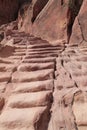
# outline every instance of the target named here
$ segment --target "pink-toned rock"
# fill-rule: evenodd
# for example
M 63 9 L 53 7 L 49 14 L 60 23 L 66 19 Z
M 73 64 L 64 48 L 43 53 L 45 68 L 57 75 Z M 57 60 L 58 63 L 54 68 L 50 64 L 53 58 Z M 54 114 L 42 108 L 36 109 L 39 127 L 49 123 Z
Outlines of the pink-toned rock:
M 36 63 L 25 63 L 21 64 L 18 68 L 19 71 L 33 71 L 45 69 L 54 69 L 54 63 L 50 62 L 51 63 L 38 63 L 40 64 Z
M 19 82 L 25 82 L 38 81 L 48 80 L 49 79 L 53 79 L 54 74 L 53 73 L 53 69 L 44 69 L 46 70 L 41 70 L 33 72 L 15 72 L 12 76 L 12 81 L 16 83 Z
M 76 118 L 76 122 L 78 126 L 78 130 L 86 130 L 87 128 L 87 117 L 86 119 L 87 115 L 87 108 L 86 110 L 87 106 L 87 93 L 83 93 L 79 92 L 81 93 L 77 93 L 74 98 L 73 109 L 74 114 Z
M 85 0 L 84 0 L 80 11 L 79 14 L 76 19 L 74 23 L 71 37 L 70 42 L 70 44 L 74 44 L 75 43 L 79 44 L 85 41 L 87 41 L 87 17 L 86 13 L 87 15 L 87 10 L 86 5 L 87 7 L 87 1 Z
M 35 107 L 35 108 L 19 109 L 13 109 L 5 110 L 0 116 L 0 130 L 20 130 L 18 129 L 22 130 L 26 130 L 30 129 L 31 130 L 35 130 L 35 128 L 38 128 L 38 130 L 41 129 L 43 130 L 47 128 L 47 125 L 49 117 L 47 117 L 48 113 L 47 108 L 45 107 Z M 42 122 L 44 122 L 44 126 L 43 124 Z
M 38 0 L 35 2 L 33 2 L 33 8 L 29 9 L 30 7 L 32 5 L 29 5 L 29 8 L 28 8 L 26 12 L 25 8 L 24 6 L 24 9 L 26 13 L 28 10 L 29 16 L 27 15 L 25 16 L 24 14 L 20 15 L 19 16 L 19 29 L 24 31 L 32 33 L 37 36 L 39 36 L 45 39 L 52 41 L 59 39 L 63 39 L 67 40 L 67 27 L 66 29 L 67 25 L 67 21 L 68 1 L 66 0 L 62 2 L 60 1 L 62 0 L 52 0 L 54 1 L 49 0 L 48 2 L 48 0 L 42 1 Z M 25 19 L 23 18 L 24 16 L 25 18 Z M 33 12 L 33 16 L 32 14 Z M 42 4 L 43 3 L 43 6 Z
M 72 34 L 70 40 L 70 44 L 77 44 L 82 42 L 83 40 L 81 29 L 78 21 L 78 15 L 74 23 L 73 28 Z
M 18 94 L 12 95 L 9 99 L 8 104 L 7 102 L 7 106 L 14 108 L 28 108 L 33 107 L 44 106 L 48 105 L 47 106 L 49 105 L 50 106 L 52 99 L 52 92 L 50 91 L 45 91 L 47 92 L 43 91 L 42 92 L 30 93 Z
M 24 61 L 22 62 L 27 63 L 42 63 L 55 62 L 55 57 L 46 57 L 42 58 L 36 58 L 28 59 L 24 59 Z
M 29 82 L 25 83 L 14 83 L 10 85 L 12 85 L 14 89 L 13 88 L 13 93 L 22 93 L 35 92 L 44 91 L 49 90 L 53 90 L 53 80 L 47 80 L 43 81 L 39 81 L 33 82 L 27 83 Z M 9 87 L 9 84 L 8 85 Z
M 11 71 L 13 71 L 15 69 L 15 65 L 13 64 L 6 64 L 0 63 L 0 72 Z
M 8 82 L 9 81 L 11 77 L 11 73 L 9 72 L 3 72 L 5 73 L 1 72 L 0 73 L 0 82 Z
M 87 130 L 87 109 L 86 111 L 87 105 L 87 45 L 78 46 L 70 45 L 56 45 L 58 44 L 53 45 L 49 44 L 46 40 L 41 40 L 41 39 L 22 32 L 10 30 L 7 33 L 7 39 L 13 38 L 15 43 L 10 42 L 13 46 L 8 46 L 0 49 L 0 130 L 78 130 Z M 46 31 L 45 27 L 47 27 L 46 35 L 49 33 L 48 22 L 50 23 L 49 27 L 52 25 L 52 27 L 51 29 L 55 29 L 54 31 L 55 33 L 57 28 L 53 28 L 53 26 L 58 27 L 63 19 L 62 18 L 66 19 L 63 15 L 61 19 L 59 14 L 62 14 L 62 12 L 57 12 L 63 9 L 66 8 L 65 12 L 63 11 L 63 14 L 65 14 L 68 6 L 64 7 L 66 1 L 54 0 L 49 0 L 46 6 L 41 10 L 37 10 L 39 9 L 38 4 L 38 0 L 31 2 L 36 2 L 37 4 L 33 3 L 31 8 L 30 5 L 31 10 L 31 14 L 33 14 L 34 17 L 31 18 L 32 15 L 29 18 L 32 20 L 33 28 L 35 25 L 41 25 L 36 28 L 44 29 L 40 31 Z M 71 16 L 72 12 L 68 12 L 68 25 L 70 21 L 72 24 Z M 81 0 L 75 0 L 76 4 Z M 64 35 L 67 29 L 65 25 L 64 31 L 65 29 Z M 32 11 L 32 7 L 35 9 L 33 13 Z M 43 23 L 40 23 L 39 18 L 40 18 Z M 29 27 L 29 22 L 25 26 Z M 24 27 L 24 22 L 21 27 Z M 58 32 L 61 32 L 60 27 Z M 57 23 L 53 20 L 57 20 Z M 68 27 L 72 27 L 69 24 Z M 14 45 L 15 49 L 12 49 Z M 47 19 L 45 19 L 45 14 L 46 16 Z M 58 13 L 58 18 L 56 17 Z M 60 39 L 56 41 L 61 41 Z M 52 1 L 52 5 L 50 5 Z M 56 24 L 52 24 L 52 22 Z M 44 25 L 43 27 L 40 26 Z M 61 6 L 58 5 L 61 4 Z M 27 10 L 27 8 L 24 9 Z M 46 8 L 46 13 L 45 11 Z M 77 24 L 78 26 L 78 21 Z M 8 25 L 3 25 L 6 26 Z M 78 28 L 77 31 L 78 33 Z M 48 34 L 47 37 L 48 39 Z M 80 42 L 81 38 L 79 41 Z M 42 32 L 41 33 L 42 36 Z

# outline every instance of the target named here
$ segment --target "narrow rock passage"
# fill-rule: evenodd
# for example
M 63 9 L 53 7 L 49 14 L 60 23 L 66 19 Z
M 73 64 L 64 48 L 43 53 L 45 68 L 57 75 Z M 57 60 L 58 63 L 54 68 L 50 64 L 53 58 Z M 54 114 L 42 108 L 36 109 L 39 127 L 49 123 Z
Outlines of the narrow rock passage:
M 87 63 L 86 61 L 87 57 L 86 46 L 69 46 L 66 48 L 63 44 L 52 46 L 48 42 L 41 39 L 33 37 L 23 33 L 18 32 L 11 35 L 14 40 L 14 47 L 13 51 L 10 55 L 6 57 L 2 56 L 2 52 L 3 52 L 5 47 L 1 49 L 0 56 L 0 130 L 57 130 L 87 130 L 87 119 L 85 118 L 87 114 L 86 105 L 87 107 L 87 78 L 86 80 L 87 72 Z

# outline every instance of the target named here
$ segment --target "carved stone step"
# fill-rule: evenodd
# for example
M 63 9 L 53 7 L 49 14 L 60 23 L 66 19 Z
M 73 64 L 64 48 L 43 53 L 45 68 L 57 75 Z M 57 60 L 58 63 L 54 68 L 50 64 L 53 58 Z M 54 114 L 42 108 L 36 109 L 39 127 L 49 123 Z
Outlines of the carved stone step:
M 5 73 L 1 72 L 0 73 L 0 82 L 8 82 L 10 80 L 11 76 L 11 72 L 3 72 Z
M 37 58 L 25 59 L 22 61 L 25 63 L 44 63 L 51 62 L 55 62 L 55 59 L 57 58 L 53 57 L 45 57 L 43 58 Z
M 38 63 L 40 64 L 36 63 L 23 63 L 19 66 L 17 70 L 20 71 L 33 71 L 45 69 L 54 69 L 54 63 L 50 62 L 51 63 Z
M 15 72 L 12 76 L 12 82 L 26 82 L 37 81 L 41 81 L 49 79 L 53 79 L 54 77 L 54 70 L 52 69 L 45 69 L 47 70 L 42 70 L 31 72 Z
M 23 130 L 35 130 L 37 129 L 35 128 L 40 129 L 43 127 L 44 130 L 48 127 L 47 126 L 49 119 L 49 111 L 48 111 L 47 107 L 34 107 L 34 108 L 18 109 L 12 109 L 6 110 L 1 114 L 0 119 L 0 130 L 20 130 L 18 129 Z
M 43 81 L 38 81 L 34 82 L 20 83 L 12 83 L 7 85 L 13 88 L 12 92 L 15 93 L 22 93 L 35 92 L 42 91 L 53 90 L 53 86 L 54 84 L 53 80 L 47 80 Z
M 11 96 L 10 96 L 8 100 L 9 100 L 7 103 L 7 107 L 16 108 L 28 108 L 32 107 L 45 106 L 50 106 L 52 102 L 52 91 L 42 91 L 38 92 L 30 93 L 26 93 L 20 94 L 22 93 L 18 94 L 15 94 Z
M 39 54 L 33 55 L 29 55 L 24 58 L 26 59 L 28 59 L 31 58 L 29 59 L 34 58 L 39 58 L 52 57 L 57 57 L 59 55 L 57 54 L 53 53 L 55 54 L 51 54 L 47 53 L 49 54 L 45 54 L 41 55 Z

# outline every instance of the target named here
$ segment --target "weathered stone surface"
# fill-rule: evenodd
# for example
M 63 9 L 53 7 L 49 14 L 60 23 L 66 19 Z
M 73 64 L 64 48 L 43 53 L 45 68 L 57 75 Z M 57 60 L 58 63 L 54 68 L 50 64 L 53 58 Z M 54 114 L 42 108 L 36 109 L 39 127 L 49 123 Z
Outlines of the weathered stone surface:
M 4 45 L 6 46 L 2 45 L 4 46 L 0 52 L 0 58 L 6 58 L 13 54 L 15 48 L 13 47 L 15 46 L 9 45 Z M 8 43 L 9 42 L 5 43 L 8 44 Z
M 54 73 L 53 75 L 53 70 L 51 69 L 47 69 L 45 70 L 41 70 L 34 72 L 15 72 L 12 76 L 12 81 L 15 82 L 25 82 L 38 81 L 38 80 L 41 81 L 49 79 L 53 79 Z
M 86 110 L 87 106 L 87 93 L 82 92 L 84 93 L 79 92 L 81 93 L 77 93 L 74 98 L 73 111 L 76 118 L 76 121 L 78 126 L 78 130 L 86 130 L 87 128 L 87 117 L 86 119 L 87 115 L 87 108 Z
M 41 91 L 43 92 L 30 93 L 20 94 L 14 95 L 10 97 L 8 102 L 7 105 L 8 106 L 14 108 L 28 108 L 32 107 L 43 106 L 50 105 L 51 104 L 52 96 L 52 92 L 48 91 L 44 92 L 46 91 Z
M 48 108 L 44 107 L 36 107 L 38 108 L 34 108 L 20 109 L 11 109 L 4 111 L 5 112 L 1 114 L 0 119 L 0 130 L 2 129 L 4 130 L 8 129 L 7 130 L 11 129 L 9 130 L 13 129 L 13 130 L 17 129 L 26 130 L 30 129 L 31 130 L 35 130 L 35 127 L 39 128 L 38 129 L 43 126 L 39 126 L 43 124 L 41 123 L 40 125 L 39 122 L 41 122 L 42 119 L 40 118 L 44 113 L 43 121 L 46 121 L 44 120 L 45 118 L 45 112 L 47 115 L 46 109 Z M 45 125 L 43 129 L 46 128 L 46 125 Z M 47 122 L 47 119 L 46 120 Z
M 49 90 L 53 90 L 53 80 L 46 80 L 44 81 L 39 81 L 27 83 L 13 83 L 12 85 L 14 89 L 13 92 L 16 93 L 22 93 L 35 92 Z
M 80 11 L 78 16 L 77 17 L 75 23 L 74 21 L 73 31 L 72 29 L 72 34 L 71 38 L 70 43 L 74 44 L 75 43 L 79 44 L 83 42 L 86 42 L 87 40 L 87 14 L 86 16 L 87 11 L 86 7 L 87 5 L 87 1 L 85 0 L 84 0 Z
M 0 83 L 0 93 L 3 93 L 4 92 L 6 88 L 6 84 L 4 83 Z
M 73 29 L 72 34 L 70 40 L 70 44 L 77 44 L 77 46 L 79 42 L 80 44 L 83 40 L 81 29 L 78 21 L 78 15 L 73 26 Z
M 69 42 L 70 37 L 72 33 L 72 28 L 75 18 L 78 14 L 83 0 L 76 0 L 78 1 L 72 0 L 52 0 L 43 0 L 45 1 L 37 0 L 35 1 L 33 0 L 32 3 L 27 4 L 22 7 L 19 12 L 19 15 L 18 20 L 19 18 L 18 28 L 23 31 L 28 32 L 35 35 L 35 36 L 42 37 L 42 38 L 47 40 L 54 44 L 55 43 L 59 44 L 67 42 Z M 77 34 L 80 35 L 81 31 L 80 33 L 79 25 L 76 25 L 77 28 L 78 26 L 78 30 L 75 30 L 79 33 Z M 79 36 L 75 39 L 79 39 L 80 36 Z
M 6 30 L 4 29 L 5 32 L 7 36 L 12 35 L 14 36 L 12 37 L 17 37 L 16 39 L 14 38 L 15 43 L 19 43 L 23 40 L 22 39 L 23 34 L 21 32 L 21 38 L 18 37 L 17 34 L 14 35 L 11 30 L 11 29 L 15 30 L 15 29 L 19 28 L 19 30 L 27 32 L 39 37 L 41 37 L 49 41 L 53 44 L 60 44 L 68 42 L 72 43 L 75 42 L 74 44 L 78 44 L 78 42 L 81 43 L 82 41 L 86 41 L 87 38 L 86 33 L 86 6 L 87 2 L 82 0 L 59 0 L 18 0 L 19 1 L 15 0 L 12 4 L 11 0 L 6 1 L 6 0 L 0 2 L 0 12 L 3 12 L 1 13 L 0 14 L 0 24 L 11 22 L 12 20 L 16 20 L 17 17 L 18 19 L 14 26 L 14 24 L 9 24 L 9 26 L 5 25 L 5 26 L 0 29 L 1 30 L 6 26 Z M 80 11 L 81 4 L 82 6 L 81 10 Z M 31 38 L 29 39 L 32 39 L 32 35 Z M 5 8 L 4 10 L 2 9 Z M 78 14 L 79 12 L 79 16 Z M 74 23 L 74 27 L 73 25 Z M 13 25 L 13 29 L 12 27 Z M 72 28 L 73 26 L 73 30 Z
M 44 58 L 36 58 L 26 59 L 25 58 L 23 62 L 26 63 L 42 63 L 55 62 L 55 57 L 44 57 L 46 58 L 42 57 Z
M 36 63 L 30 63 L 26 64 L 28 63 L 22 64 L 18 67 L 18 71 L 33 71 L 45 69 L 54 69 L 54 63 L 50 63 L 52 62 L 48 63 L 38 63 L 40 64 Z
M 63 5 L 62 5 L 60 0 L 55 0 L 51 1 L 51 0 L 46 0 L 42 2 L 41 0 L 37 0 L 36 2 L 33 2 L 33 8 L 31 9 L 29 9 L 31 5 L 29 7 L 27 10 L 27 13 L 28 11 L 30 15 L 29 16 L 27 15 L 22 14 L 21 19 L 19 14 L 19 29 L 32 33 L 35 35 L 39 36 L 48 40 L 53 41 L 51 40 L 63 39 L 65 38 L 66 40 L 66 33 L 67 19 L 66 17 L 68 8 L 67 4 L 67 0 L 63 2 Z M 48 2 L 44 8 L 42 9 L 41 10 L 42 6 L 42 3 L 46 3 L 46 1 L 48 1 Z M 32 21 L 34 18 L 34 20 L 32 25 Z M 24 15 L 25 19 L 22 18 Z M 28 26 L 29 28 L 26 27 Z M 45 19 L 44 17 L 45 15 Z
M 11 71 L 13 71 L 15 69 L 15 65 L 11 64 L 6 64 L 0 63 L 0 72 Z
M 11 77 L 11 73 L 9 72 L 4 72 L 6 73 L 0 72 L 0 82 L 8 82 L 9 81 Z
M 2 51 L 3 48 L 1 48 L 0 55 L 0 130 L 38 130 L 87 130 L 87 123 L 86 119 L 87 111 L 86 109 L 87 105 L 87 45 L 76 46 L 72 45 L 68 46 L 69 45 L 51 45 L 46 41 L 42 40 L 39 38 L 35 38 L 23 32 L 17 32 L 17 29 L 13 34 L 8 33 L 10 37 L 14 37 L 20 40 L 18 43 L 14 44 L 14 52 L 11 47 L 12 52 L 9 52 L 9 46 L 7 50 Z M 14 42 L 18 42 L 15 39 Z M 55 51 L 55 56 L 54 54 Z

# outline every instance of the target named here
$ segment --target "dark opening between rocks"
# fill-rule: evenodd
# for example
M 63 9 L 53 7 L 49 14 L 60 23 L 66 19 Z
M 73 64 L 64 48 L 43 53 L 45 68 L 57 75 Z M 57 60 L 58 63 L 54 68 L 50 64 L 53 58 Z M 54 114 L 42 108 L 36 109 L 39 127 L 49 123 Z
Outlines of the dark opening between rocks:
M 10 0 L 1 0 L 0 3 L 0 25 L 8 23 L 12 21 L 16 20 L 16 19 L 18 16 L 18 12 L 20 8 L 24 3 L 25 2 L 30 1 L 28 0 L 12 0 L 14 1 Z
M 37 0 L 33 8 L 33 15 L 31 21 L 33 24 L 38 15 L 47 3 L 49 0 Z
M 65 4 L 64 3 L 64 0 L 61 0 L 61 5 Z
M 79 12 L 82 4 L 83 0 L 69 0 L 69 6 L 68 4 L 69 8 L 68 6 L 67 18 L 68 22 L 67 20 L 67 41 L 69 44 L 70 37 L 72 33 L 72 29 L 75 19 Z

